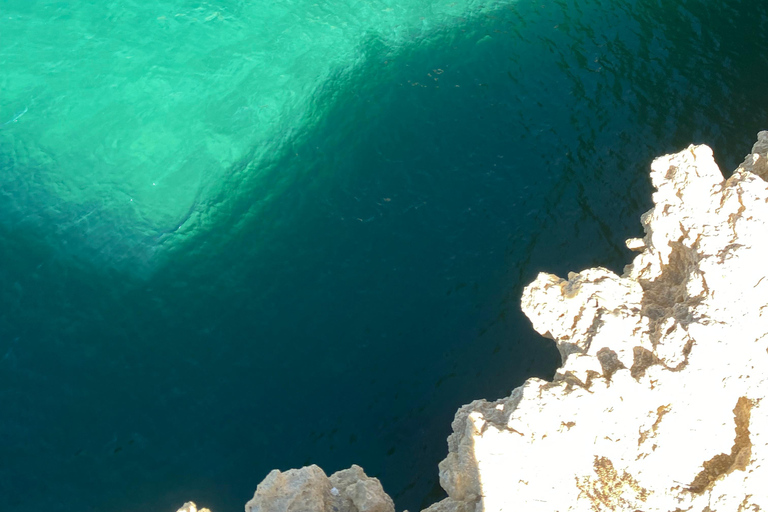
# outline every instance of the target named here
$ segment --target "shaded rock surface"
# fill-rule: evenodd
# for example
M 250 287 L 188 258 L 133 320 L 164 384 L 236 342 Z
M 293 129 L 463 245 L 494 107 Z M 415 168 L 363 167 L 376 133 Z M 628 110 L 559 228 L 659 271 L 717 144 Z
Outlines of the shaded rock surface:
M 334 473 L 330 478 L 316 465 L 282 472 L 274 470 L 259 484 L 253 498 L 245 506 L 246 512 L 394 512 L 394 505 L 391 499 L 384 491 L 378 479 L 368 477 L 360 467 L 355 465 L 348 469 Z
M 523 291 L 522 308 L 538 332 L 554 340 L 564 361 L 552 382 L 532 378 L 506 398 L 495 401 L 478 400 L 462 407 L 453 419 L 448 456 L 439 466 L 440 482 L 450 497 L 426 509 L 430 512 L 565 511 L 756 511 L 768 509 L 768 411 L 764 399 L 768 390 L 768 180 L 768 132 L 761 132 L 751 154 L 729 179 L 724 179 L 708 146 L 691 146 L 683 151 L 656 159 L 651 166 L 654 208 L 642 216 L 645 238 L 627 240 L 627 247 L 640 253 L 620 276 L 600 267 L 562 277 L 542 273 Z M 357 465 L 328 477 L 317 465 L 295 470 L 270 472 L 246 506 L 246 512 L 394 512 L 394 506 L 377 479 L 368 477 Z

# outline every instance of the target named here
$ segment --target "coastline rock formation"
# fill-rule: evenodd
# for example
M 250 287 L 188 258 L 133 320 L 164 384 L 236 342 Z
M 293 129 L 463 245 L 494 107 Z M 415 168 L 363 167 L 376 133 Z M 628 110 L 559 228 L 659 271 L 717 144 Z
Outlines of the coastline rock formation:
M 768 509 L 768 409 L 763 401 L 767 390 L 768 332 L 768 132 L 760 132 L 752 153 L 728 180 L 724 180 L 708 146 L 692 146 L 682 152 L 655 159 L 651 170 L 654 207 L 641 218 L 647 236 L 626 241 L 630 249 L 641 251 L 621 277 L 601 267 L 569 275 L 567 280 L 543 273 L 523 291 L 522 308 L 538 332 L 555 340 L 564 362 L 552 382 L 531 378 L 507 398 L 493 402 L 479 400 L 461 408 L 454 419 L 448 457 L 440 465 L 440 479 L 450 498 L 427 509 L 433 512 L 445 510 L 608 511 L 618 510 L 669 511 L 742 511 Z
M 552 382 L 533 378 L 512 392 L 512 396 L 495 401 L 478 400 L 461 408 L 455 417 L 447 458 L 440 464 L 440 483 L 450 497 L 429 507 L 427 512 L 568 511 L 768 511 L 768 406 L 763 402 L 768 390 L 768 164 L 768 132 L 761 132 L 751 153 L 728 180 L 724 179 L 708 146 L 691 146 L 683 151 L 656 159 L 651 168 L 654 207 L 641 218 L 646 237 L 627 241 L 628 248 L 640 252 L 620 276 L 602 267 L 571 274 L 565 279 L 543 273 L 523 291 L 522 306 L 537 332 L 555 340 L 564 362 Z M 270 473 L 246 507 L 246 512 L 394 512 L 394 507 L 376 479 L 368 478 L 357 465 L 328 478 L 316 465 L 298 470 Z

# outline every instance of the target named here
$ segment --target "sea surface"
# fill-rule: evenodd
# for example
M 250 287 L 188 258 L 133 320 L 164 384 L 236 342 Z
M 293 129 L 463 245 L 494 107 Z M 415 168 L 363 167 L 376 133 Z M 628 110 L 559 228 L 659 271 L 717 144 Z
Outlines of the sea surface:
M 693 143 L 710 144 L 723 168 L 733 169 L 748 152 L 758 130 L 768 128 L 768 2 L 739 0 L 284 0 L 0 0 L 0 508 L 4 511 L 172 511 L 189 499 L 218 512 L 239 511 L 268 471 L 316 463 L 330 473 L 356 463 L 381 480 L 400 510 L 417 511 L 444 496 L 436 479 L 455 409 L 474 399 L 503 397 L 529 377 L 550 378 L 560 360 L 552 343 L 535 334 L 519 308 L 520 291 L 540 270 L 565 274 L 599 264 L 619 272 L 632 258 L 622 241 L 642 234 L 639 215 L 651 207 L 650 161 Z

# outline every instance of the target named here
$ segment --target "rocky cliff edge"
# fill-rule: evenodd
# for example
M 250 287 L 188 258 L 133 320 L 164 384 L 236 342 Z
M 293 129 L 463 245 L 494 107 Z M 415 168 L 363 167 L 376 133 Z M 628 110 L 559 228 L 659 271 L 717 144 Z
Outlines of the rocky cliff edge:
M 461 408 L 454 417 L 447 458 L 439 465 L 440 483 L 450 496 L 424 512 L 683 511 L 712 512 L 768 510 L 768 376 L 768 132 L 760 132 L 751 153 L 728 180 L 724 179 L 708 146 L 692 146 L 681 152 L 656 159 L 651 166 L 654 208 L 641 217 L 646 237 L 626 241 L 629 248 L 639 253 L 621 276 L 601 267 L 571 274 L 565 279 L 543 273 L 523 291 L 522 306 L 537 332 L 555 341 L 564 362 L 551 382 L 530 378 L 509 397 L 492 402 L 478 400 Z M 269 474 L 246 507 L 246 512 L 394 512 L 393 504 L 379 483 L 354 466 L 338 481 L 314 467 Z

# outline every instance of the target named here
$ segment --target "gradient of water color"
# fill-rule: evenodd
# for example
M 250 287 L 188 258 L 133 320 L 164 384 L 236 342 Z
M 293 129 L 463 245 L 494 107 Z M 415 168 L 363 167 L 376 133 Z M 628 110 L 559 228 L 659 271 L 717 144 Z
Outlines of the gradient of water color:
M 700 142 L 712 145 L 721 164 L 733 169 L 767 122 L 768 5 L 734 1 L 382 2 L 137 2 L 4 1 L 0 9 L 0 430 L 0 505 L 5 510 L 170 510 L 191 498 L 217 512 L 239 510 L 268 470 L 317 463 L 330 472 L 358 463 L 381 479 L 400 509 L 416 510 L 441 497 L 436 473 L 455 408 L 476 398 L 503 396 L 528 376 L 550 376 L 558 360 L 552 345 L 536 336 L 518 309 L 520 289 L 541 270 L 565 273 L 601 263 L 619 271 L 631 256 L 622 240 L 641 234 L 638 216 L 650 206 L 649 163 L 654 156 Z

